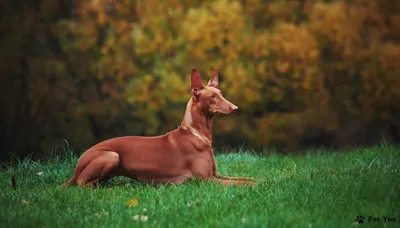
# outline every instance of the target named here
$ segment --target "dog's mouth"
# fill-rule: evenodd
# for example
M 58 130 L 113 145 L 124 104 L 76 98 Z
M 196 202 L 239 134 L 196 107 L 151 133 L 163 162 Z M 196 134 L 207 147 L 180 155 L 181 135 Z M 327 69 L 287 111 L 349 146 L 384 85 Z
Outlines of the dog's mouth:
M 236 113 L 236 111 L 229 113 L 227 113 L 219 112 L 216 111 L 211 113 L 213 113 L 213 115 L 226 116 L 230 116 Z
M 209 110 L 212 115 L 228 116 L 230 116 L 236 113 L 237 111 L 238 110 L 234 110 L 228 113 L 226 112 L 221 112 L 217 110 L 213 110 L 211 109 Z

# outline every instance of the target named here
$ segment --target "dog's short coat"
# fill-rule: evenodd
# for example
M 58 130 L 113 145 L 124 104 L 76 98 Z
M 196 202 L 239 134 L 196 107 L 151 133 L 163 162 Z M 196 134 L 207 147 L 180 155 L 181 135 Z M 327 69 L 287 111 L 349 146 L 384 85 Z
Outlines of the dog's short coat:
M 102 183 L 115 176 L 126 176 L 144 182 L 154 184 L 180 184 L 192 177 L 199 177 L 205 180 L 210 180 L 227 185 L 255 185 L 254 178 L 232 177 L 221 176 L 217 173 L 212 144 L 212 120 L 216 114 L 232 115 L 239 108 L 225 99 L 218 87 L 218 68 L 214 69 L 212 77 L 206 86 L 202 85 L 201 75 L 193 68 L 191 75 L 191 98 L 188 102 L 184 116 L 180 126 L 164 135 L 152 137 L 130 136 L 113 138 L 99 143 L 95 145 L 82 154 L 76 166 L 74 174 L 63 186 L 68 186 L 74 184 L 91 186 L 96 183 Z

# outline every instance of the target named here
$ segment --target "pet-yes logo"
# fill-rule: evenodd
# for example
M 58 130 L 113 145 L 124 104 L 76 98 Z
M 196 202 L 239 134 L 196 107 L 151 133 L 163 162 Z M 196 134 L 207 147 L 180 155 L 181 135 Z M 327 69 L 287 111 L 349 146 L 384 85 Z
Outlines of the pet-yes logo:
M 396 222 L 396 218 L 389 216 L 376 217 L 372 216 L 367 216 L 367 218 L 361 215 L 359 216 L 357 216 L 355 220 L 359 224 L 372 222 L 372 223 L 389 222 Z

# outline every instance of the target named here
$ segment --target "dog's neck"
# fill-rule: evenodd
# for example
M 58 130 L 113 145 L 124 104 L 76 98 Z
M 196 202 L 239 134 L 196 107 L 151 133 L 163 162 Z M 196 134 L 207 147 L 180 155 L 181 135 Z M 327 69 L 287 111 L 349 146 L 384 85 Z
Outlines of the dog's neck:
M 210 146 L 211 148 L 212 142 L 212 121 L 213 117 L 208 117 L 202 113 L 198 109 L 194 103 L 192 97 L 187 104 L 186 110 L 181 124 L 180 127 L 188 131 L 199 139 L 208 146 Z

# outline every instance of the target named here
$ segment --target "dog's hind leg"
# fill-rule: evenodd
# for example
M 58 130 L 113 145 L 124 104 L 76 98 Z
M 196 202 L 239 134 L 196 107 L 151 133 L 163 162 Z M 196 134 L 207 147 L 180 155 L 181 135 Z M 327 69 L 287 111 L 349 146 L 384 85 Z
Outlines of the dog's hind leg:
M 110 174 L 114 168 L 118 166 L 119 162 L 119 156 L 116 152 L 110 151 L 103 151 L 100 156 L 92 160 L 79 174 L 76 178 L 78 186 L 82 186 L 85 185 L 89 186 L 93 186 L 94 183 L 99 182 L 105 182 L 107 178 L 111 177 Z
M 74 173 L 73 175 L 68 181 L 61 185 L 61 187 L 65 187 L 77 184 L 77 178 L 80 174 L 90 162 L 104 154 L 104 151 L 98 150 L 94 151 L 89 151 L 84 153 L 79 159 L 74 171 Z

